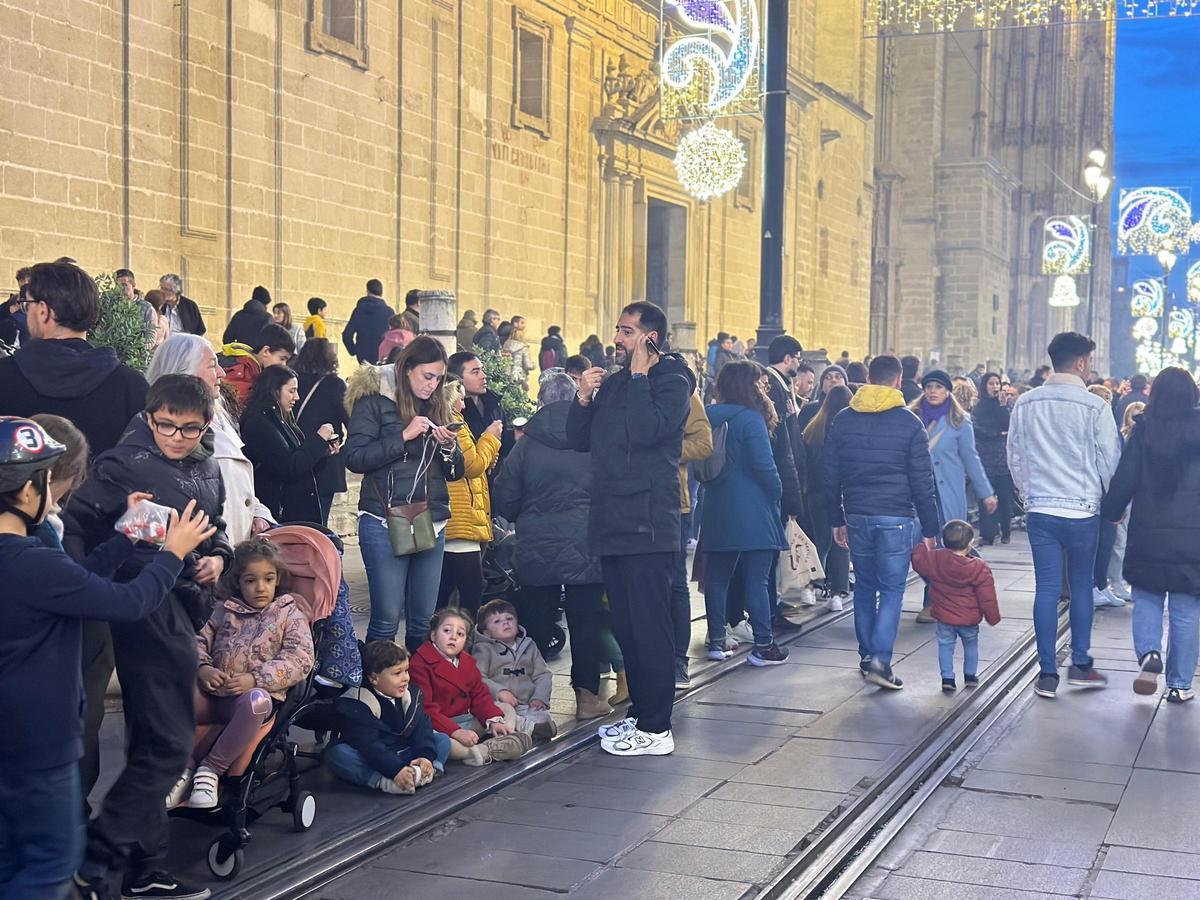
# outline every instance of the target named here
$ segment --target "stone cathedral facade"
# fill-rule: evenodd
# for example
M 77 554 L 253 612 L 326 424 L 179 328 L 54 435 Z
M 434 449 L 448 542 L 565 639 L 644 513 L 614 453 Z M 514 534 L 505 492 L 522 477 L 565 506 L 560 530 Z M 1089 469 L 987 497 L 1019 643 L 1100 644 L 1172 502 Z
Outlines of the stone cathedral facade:
M 1082 178 L 1086 155 L 1099 146 L 1111 156 L 1115 28 L 1104 23 L 1094 23 L 880 39 L 871 315 L 873 351 L 915 352 L 926 362 L 934 351 L 948 370 L 968 370 L 979 362 L 1023 370 L 1043 363 L 1049 337 L 1066 327 L 1091 333 L 1098 343 L 1097 369 L 1107 371 L 1112 241 L 1106 203 L 1100 208 L 1094 280 L 1094 323 L 1087 323 L 1088 275 L 1077 279 L 1081 304 L 1073 310 L 1048 306 L 1053 279 L 1041 274 L 1044 223 L 1047 216 L 1070 214 L 1090 217 L 1092 205 Z
M 662 303 L 679 326 L 677 343 L 704 341 L 720 328 L 748 337 L 758 321 L 761 121 L 752 115 L 729 123 L 746 145 L 751 164 L 739 188 L 705 205 L 682 192 L 671 165 L 680 125 L 660 119 L 655 70 L 659 21 L 658 0 L 65 0 L 59 4 L 0 0 L 0 261 L 5 280 L 19 265 L 69 254 L 92 272 L 128 265 L 146 290 L 165 272 L 178 272 L 210 322 L 211 337 L 260 283 L 299 314 L 311 295 L 327 299 L 334 336 L 370 277 L 379 277 L 394 305 L 411 288 L 454 290 L 462 309 L 525 314 L 533 341 L 551 324 L 562 325 L 572 347 L 592 332 L 608 338 L 620 305 L 644 297 Z M 808 346 L 867 353 L 870 298 L 877 42 L 865 38 L 858 2 L 792 0 L 788 168 L 786 180 L 787 216 L 784 325 Z

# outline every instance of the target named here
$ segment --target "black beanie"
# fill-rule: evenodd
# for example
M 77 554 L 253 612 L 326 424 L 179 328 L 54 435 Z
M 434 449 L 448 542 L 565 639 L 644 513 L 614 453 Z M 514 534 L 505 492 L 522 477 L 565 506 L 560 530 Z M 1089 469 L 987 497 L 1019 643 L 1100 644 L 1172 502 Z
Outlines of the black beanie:
M 268 289 L 260 285 L 254 288 L 252 294 L 252 299 L 268 306 L 271 302 L 271 297 Z
M 924 387 L 931 382 L 940 384 L 949 392 L 953 392 L 953 384 L 949 375 L 944 370 L 931 370 L 924 375 L 921 380 L 921 386 Z

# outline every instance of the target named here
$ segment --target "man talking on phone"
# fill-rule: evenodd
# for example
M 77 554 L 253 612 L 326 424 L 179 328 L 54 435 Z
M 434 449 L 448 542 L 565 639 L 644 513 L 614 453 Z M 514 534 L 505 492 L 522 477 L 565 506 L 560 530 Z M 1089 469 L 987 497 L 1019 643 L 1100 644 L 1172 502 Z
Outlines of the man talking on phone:
M 674 695 L 675 652 L 671 608 L 671 594 L 680 530 L 679 461 L 691 390 L 682 359 L 661 349 L 669 327 L 664 311 L 655 304 L 637 301 L 622 309 L 613 343 L 619 371 L 610 375 L 601 367 L 588 368 L 580 378 L 578 393 L 567 418 L 567 438 L 573 450 L 591 453 L 595 489 L 590 509 L 589 538 L 593 551 L 601 558 L 603 577 L 612 613 L 613 631 L 624 656 L 631 704 L 625 720 L 599 729 L 602 749 L 617 756 L 666 755 L 675 749 L 670 720 Z

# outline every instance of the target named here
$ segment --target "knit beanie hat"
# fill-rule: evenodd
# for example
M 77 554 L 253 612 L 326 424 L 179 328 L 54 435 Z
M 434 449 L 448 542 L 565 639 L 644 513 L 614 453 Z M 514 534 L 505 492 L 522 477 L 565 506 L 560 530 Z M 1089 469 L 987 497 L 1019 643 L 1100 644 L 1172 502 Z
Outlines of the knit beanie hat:
M 921 380 L 921 386 L 924 387 L 931 382 L 942 385 L 946 390 L 952 392 L 953 388 L 953 384 L 949 375 L 944 370 L 931 370 L 924 375 Z

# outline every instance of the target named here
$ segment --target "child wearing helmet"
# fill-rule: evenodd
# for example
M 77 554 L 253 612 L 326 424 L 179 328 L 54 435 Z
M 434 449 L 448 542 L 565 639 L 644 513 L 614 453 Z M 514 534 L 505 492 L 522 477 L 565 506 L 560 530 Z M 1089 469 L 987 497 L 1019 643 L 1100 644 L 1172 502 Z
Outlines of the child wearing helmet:
M 5 860 L 0 865 L 0 895 L 18 897 L 62 896 L 82 854 L 82 802 L 78 766 L 82 750 L 82 687 L 80 675 L 81 618 L 126 622 L 149 614 L 164 600 L 190 551 L 214 533 L 207 516 L 190 508 L 174 519 L 163 546 L 133 581 L 118 585 L 29 534 L 40 526 L 54 503 L 53 466 L 68 450 L 31 419 L 0 416 L 0 582 L 17 588 L 5 592 L 3 615 L 0 619 L 0 721 L 7 723 L 5 740 L 0 744 L 0 828 L 7 836 Z M 112 570 L 133 553 L 133 543 L 118 534 L 102 556 Z M 90 560 L 95 570 L 106 568 L 99 556 Z

